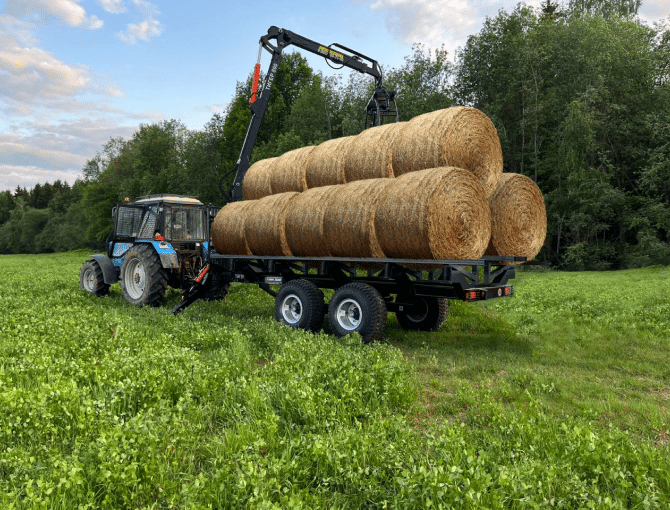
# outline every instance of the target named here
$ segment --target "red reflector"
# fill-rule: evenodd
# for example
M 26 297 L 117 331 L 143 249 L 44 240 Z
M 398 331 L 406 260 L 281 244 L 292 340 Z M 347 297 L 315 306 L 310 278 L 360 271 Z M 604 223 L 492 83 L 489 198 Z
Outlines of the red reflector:
M 164 236 L 157 234 L 155 236 L 155 240 L 158 241 L 162 241 L 164 240 Z
M 505 287 L 505 294 L 508 294 L 506 295 L 510 294 L 511 290 L 509 287 Z

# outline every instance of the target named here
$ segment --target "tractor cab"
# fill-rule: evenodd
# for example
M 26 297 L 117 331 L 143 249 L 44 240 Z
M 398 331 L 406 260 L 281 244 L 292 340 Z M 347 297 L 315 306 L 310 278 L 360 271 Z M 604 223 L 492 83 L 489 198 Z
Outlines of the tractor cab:
M 164 296 L 167 286 L 182 289 L 187 287 L 208 262 L 210 246 L 210 228 L 219 207 L 206 205 L 194 197 L 171 195 L 153 195 L 143 197 L 133 202 L 127 201 L 119 204 L 113 209 L 114 227 L 107 240 L 107 254 L 95 254 L 81 271 L 81 287 L 93 294 L 102 295 L 107 293 L 110 285 L 119 281 L 124 298 L 131 303 L 139 306 L 147 304 L 158 305 Z

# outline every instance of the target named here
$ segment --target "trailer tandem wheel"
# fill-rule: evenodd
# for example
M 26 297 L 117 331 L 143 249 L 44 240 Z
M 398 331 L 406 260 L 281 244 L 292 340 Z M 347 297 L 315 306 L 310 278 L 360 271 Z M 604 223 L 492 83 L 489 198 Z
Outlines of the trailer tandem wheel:
M 428 297 L 421 297 L 415 300 L 415 304 L 411 313 L 406 311 L 397 311 L 396 316 L 399 324 L 405 331 L 436 331 L 445 323 L 448 313 L 448 299 L 430 296 Z
M 296 279 L 287 283 L 280 289 L 275 298 L 275 319 L 293 328 L 316 332 L 322 328 L 324 317 L 324 299 L 323 292 L 313 283 L 304 279 Z
M 329 319 L 332 331 L 336 336 L 341 337 L 357 333 L 362 337 L 364 343 L 370 343 L 381 339 L 387 320 L 387 311 L 386 304 L 379 291 L 370 285 L 359 282 L 352 282 L 337 289 L 329 302 Z

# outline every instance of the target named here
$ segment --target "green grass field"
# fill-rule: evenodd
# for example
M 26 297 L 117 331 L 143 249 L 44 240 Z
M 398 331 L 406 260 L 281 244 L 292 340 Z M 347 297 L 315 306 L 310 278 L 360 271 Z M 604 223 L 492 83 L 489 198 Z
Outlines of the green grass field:
M 176 318 L 166 314 L 179 300 L 179 292 L 170 291 L 163 307 L 135 309 L 123 301 L 117 285 L 105 299 L 92 298 L 78 289 L 78 274 L 87 252 L 52 255 L 0 256 L 0 508 L 667 508 L 670 504 L 670 269 L 658 267 L 616 272 L 584 273 L 521 271 L 514 281 L 516 297 L 479 304 L 452 303 L 447 324 L 437 333 L 406 333 L 390 314 L 384 342 L 364 347 L 357 338 L 338 340 L 325 331 L 318 335 L 294 331 L 273 321 L 273 299 L 256 287 L 235 284 L 225 302 L 197 302 Z

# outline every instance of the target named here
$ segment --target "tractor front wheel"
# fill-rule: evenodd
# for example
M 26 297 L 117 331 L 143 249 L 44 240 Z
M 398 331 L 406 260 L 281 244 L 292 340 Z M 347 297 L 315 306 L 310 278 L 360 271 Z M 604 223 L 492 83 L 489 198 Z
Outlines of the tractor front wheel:
M 99 263 L 96 260 L 92 259 L 85 262 L 82 267 L 80 273 L 80 288 L 86 291 L 89 295 L 102 297 L 108 294 L 109 292 L 110 285 L 105 283 L 102 270 Z
M 123 297 L 129 303 L 136 306 L 159 306 L 166 293 L 167 283 L 167 274 L 161 264 L 160 258 L 151 245 L 146 243 L 133 245 L 126 253 L 121 271 L 120 285 Z

